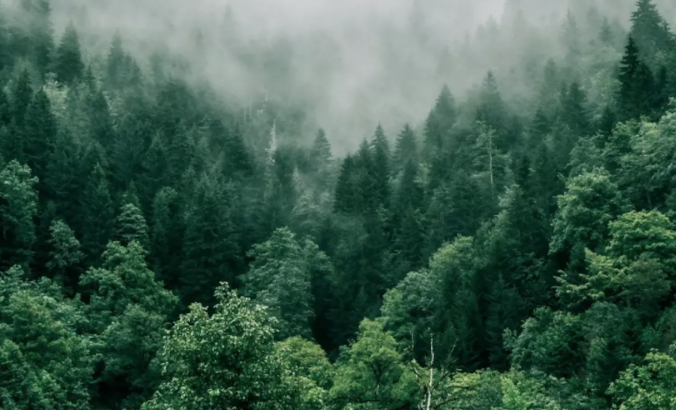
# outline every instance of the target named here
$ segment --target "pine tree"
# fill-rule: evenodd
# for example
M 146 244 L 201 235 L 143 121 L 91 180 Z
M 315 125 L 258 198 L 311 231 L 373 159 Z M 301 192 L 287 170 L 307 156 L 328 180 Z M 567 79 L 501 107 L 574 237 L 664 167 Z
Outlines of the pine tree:
M 51 18 L 51 8 L 49 0 L 23 0 L 21 5 L 25 12 L 28 20 L 28 40 L 30 57 L 41 75 L 45 74 L 51 69 L 54 46 Z
M 230 188 L 219 187 L 205 177 L 198 183 L 187 211 L 185 224 L 186 228 L 183 243 L 182 271 L 179 278 L 183 302 L 187 304 L 197 301 L 207 305 L 211 304 L 213 292 L 220 282 L 228 282 L 233 284 L 239 267 L 240 251 L 238 242 L 239 234 L 233 221 L 232 194 Z
M 630 36 L 636 43 L 639 56 L 644 63 L 651 65 L 658 53 L 666 52 L 673 47 L 673 39 L 667 23 L 659 13 L 656 6 L 652 0 L 638 0 L 637 4 L 637 8 L 632 14 L 631 20 L 632 24 L 630 32 Z
M 60 130 L 56 137 L 53 151 L 47 165 L 45 182 L 47 195 L 56 205 L 57 212 L 69 225 L 78 226 L 79 207 L 78 202 L 87 180 L 83 175 L 82 151 L 70 133 L 64 130 Z
M 148 227 L 145 219 L 140 209 L 132 203 L 125 203 L 121 208 L 115 223 L 115 230 L 114 239 L 118 241 L 125 246 L 134 241 L 138 242 L 144 249 L 149 249 L 149 244 Z
M 173 188 L 162 188 L 157 193 L 153 201 L 152 210 L 151 239 L 150 251 L 153 258 L 153 269 L 165 283 L 169 289 L 176 289 L 178 286 L 181 258 L 184 223 L 180 209 L 178 193 Z
M 573 82 L 562 97 L 561 110 L 561 118 L 575 136 L 580 137 L 590 134 L 590 123 L 586 107 L 586 94 L 577 82 Z
M 81 251 L 81 245 L 74 233 L 66 223 L 61 220 L 54 220 L 50 227 L 50 232 L 49 247 L 50 245 L 49 260 L 46 266 L 56 281 L 66 288 L 73 290 L 79 281 L 80 269 L 80 265 L 84 258 L 84 255 Z
M 454 99 L 448 87 L 444 85 L 437 99 L 434 107 L 430 113 L 425 123 L 424 158 L 429 161 L 445 152 L 452 150 L 451 132 L 456 120 L 456 112 Z
M 57 129 L 56 122 L 51 110 L 51 104 L 46 92 L 42 89 L 36 93 L 26 111 L 26 116 L 24 124 L 25 155 L 28 164 L 39 179 L 41 188 L 40 190 L 44 191 L 44 183 L 47 169 L 47 165 L 54 149 L 56 138 Z
M 0 225 L 1 229 L 0 262 L 0 269 L 5 270 L 14 265 L 21 265 L 26 268 L 31 260 L 33 253 L 33 248 L 36 239 L 34 218 L 36 217 L 38 208 L 37 202 L 38 198 L 34 187 L 38 183 L 37 178 L 32 176 L 30 168 L 13 160 L 7 164 L 0 174 Z
M 375 207 L 385 206 L 387 209 L 390 205 L 390 196 L 391 192 L 390 183 L 390 151 L 388 141 L 380 124 L 376 130 L 372 144 L 373 148 L 373 176 L 374 190 L 372 193 Z
M 63 84 L 71 85 L 82 77 L 84 72 L 84 65 L 81 54 L 78 34 L 71 21 L 67 26 L 60 43 L 56 51 L 55 65 L 54 69 L 57 81 Z
M 501 145 L 500 139 L 504 137 L 507 125 L 507 110 L 498 87 L 497 80 L 492 72 L 488 72 L 482 84 L 479 99 L 479 105 L 476 116 L 477 121 L 484 123 L 488 127 L 495 130 L 498 140 L 495 144 Z
M 417 142 L 413 129 L 411 128 L 409 124 L 405 124 L 397 139 L 392 163 L 393 172 L 397 173 L 403 170 L 408 163 L 411 162 L 416 166 L 419 162 Z
M 357 182 L 357 175 L 358 171 L 355 158 L 349 154 L 342 162 L 340 173 L 336 185 L 335 192 L 334 213 L 353 214 L 359 212 L 362 208 L 362 201 L 361 192 Z
M 22 128 L 26 117 L 26 112 L 33 98 L 33 90 L 31 84 L 31 79 L 30 74 L 26 68 L 20 72 L 11 89 L 12 102 L 11 107 L 12 119 L 14 123 L 18 128 Z
M 618 101 L 620 108 L 621 119 L 624 120 L 635 118 L 650 113 L 653 87 L 653 77 L 649 67 L 639 59 L 639 50 L 633 38 L 629 37 L 621 63 L 619 76 L 620 86 Z
M 114 210 L 112 201 L 110 195 L 108 181 L 103 167 L 97 163 L 92 171 L 86 184 L 80 201 L 82 232 L 82 241 L 83 249 L 87 256 L 89 261 L 93 262 L 98 260 L 113 234 L 114 224 Z

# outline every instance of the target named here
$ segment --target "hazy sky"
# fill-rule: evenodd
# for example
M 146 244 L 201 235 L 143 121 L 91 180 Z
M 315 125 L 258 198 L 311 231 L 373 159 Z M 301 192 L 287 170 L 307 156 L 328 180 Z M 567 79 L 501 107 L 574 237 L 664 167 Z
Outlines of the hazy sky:
M 74 21 L 86 39 L 88 48 L 106 52 L 114 30 L 119 29 L 128 48 L 141 57 L 164 45 L 195 62 L 193 75 L 213 84 L 214 89 L 227 95 L 235 94 L 246 100 L 276 86 L 239 62 L 222 47 L 223 27 L 227 8 L 231 7 L 238 29 L 248 41 L 274 45 L 277 39 L 284 38 L 297 47 L 288 67 L 293 81 L 280 81 L 291 97 L 309 106 L 311 119 L 326 128 L 337 150 L 352 149 L 381 122 L 392 139 L 404 121 L 420 122 L 432 106 L 435 96 L 445 81 L 461 99 L 464 91 L 477 84 L 489 69 L 509 71 L 515 58 L 507 52 L 502 67 L 496 67 L 482 55 L 471 61 L 452 60 L 467 33 L 473 36 L 479 26 L 492 17 L 500 24 L 506 1 L 521 5 L 531 24 L 550 25 L 556 36 L 561 27 L 559 17 L 552 18 L 553 10 L 561 14 L 568 6 L 568 1 L 585 5 L 595 3 L 616 14 L 619 4 L 631 5 L 635 0 L 189 0 L 52 0 L 57 36 L 68 21 Z M 443 47 L 448 47 L 455 71 L 444 76 L 438 74 Z M 416 28 L 421 26 L 431 40 L 423 47 L 411 38 Z M 194 39 L 198 28 L 204 38 L 203 50 L 195 50 Z M 502 52 L 499 48 L 484 53 Z

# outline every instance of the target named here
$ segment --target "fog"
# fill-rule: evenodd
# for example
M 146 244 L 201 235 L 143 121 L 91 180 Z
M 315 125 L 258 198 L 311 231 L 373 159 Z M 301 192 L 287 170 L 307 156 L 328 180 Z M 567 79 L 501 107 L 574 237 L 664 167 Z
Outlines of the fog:
M 562 55 L 559 42 L 561 23 L 570 8 L 583 20 L 591 7 L 598 7 L 602 14 L 626 27 L 634 0 L 442 0 L 301 0 L 52 0 L 57 37 L 70 20 L 79 30 L 90 56 L 105 55 L 114 31 L 119 30 L 127 48 L 142 61 L 156 51 L 169 51 L 190 61 L 190 71 L 180 73 L 190 80 L 205 83 L 225 99 L 245 107 L 258 100 L 269 98 L 297 105 L 307 111 L 307 127 L 325 126 L 337 153 L 353 148 L 381 122 L 391 139 L 405 121 L 417 126 L 423 121 L 442 85 L 447 83 L 458 99 L 480 82 L 488 70 L 494 71 L 504 92 L 515 98 L 530 91 L 520 86 L 524 79 L 511 77 L 526 51 L 542 66 L 548 58 Z M 662 7 L 673 7 L 672 1 L 664 0 Z

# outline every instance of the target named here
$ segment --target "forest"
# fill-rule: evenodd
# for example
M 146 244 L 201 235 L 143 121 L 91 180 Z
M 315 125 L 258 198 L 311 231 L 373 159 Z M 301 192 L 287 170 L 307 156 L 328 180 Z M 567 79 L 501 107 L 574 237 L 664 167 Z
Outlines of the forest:
M 67 0 L 0 0 L 0 410 L 676 410 L 676 31 L 676 11 L 669 0 L 571 1 L 567 9 L 538 26 L 532 14 L 536 1 L 507 0 L 501 22 L 492 18 L 462 40 L 447 44 L 421 23 L 426 12 L 413 8 L 413 25 L 403 32 L 381 27 L 374 36 L 385 43 L 407 42 L 372 57 L 389 68 L 355 117 L 334 118 L 326 129 L 316 121 L 321 91 L 309 91 L 299 98 L 304 72 L 296 71 L 299 56 L 313 56 L 316 67 L 331 65 L 335 56 L 315 55 L 317 44 L 245 39 L 240 25 L 193 32 L 189 56 L 167 47 L 150 51 L 135 44 L 135 36 L 121 28 L 102 42 L 93 31 L 93 16 L 68 15 L 62 28 L 54 22 Z M 224 92 L 203 78 L 215 30 L 230 61 L 267 86 L 264 92 Z M 375 103 L 396 111 L 409 100 L 412 109 L 401 124 L 375 116 Z M 428 87 L 435 88 L 420 119 L 414 101 Z M 226 13 L 226 23 L 239 13 L 235 6 Z M 394 101 L 392 88 L 409 97 Z M 370 126 L 357 132 L 366 116 Z

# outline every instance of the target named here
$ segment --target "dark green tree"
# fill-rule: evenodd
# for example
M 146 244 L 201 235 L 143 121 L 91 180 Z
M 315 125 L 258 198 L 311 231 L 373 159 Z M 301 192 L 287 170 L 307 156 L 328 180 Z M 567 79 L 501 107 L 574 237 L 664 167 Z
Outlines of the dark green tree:
M 82 78 L 84 71 L 84 64 L 82 60 L 78 33 L 71 21 L 67 26 L 56 51 L 56 55 L 54 63 L 54 71 L 57 79 L 60 83 L 70 85 Z
M 85 186 L 80 200 L 82 240 L 83 249 L 89 261 L 93 262 L 98 260 L 114 232 L 114 209 L 109 190 L 109 186 L 105 171 L 101 165 L 97 163 L 91 173 Z

